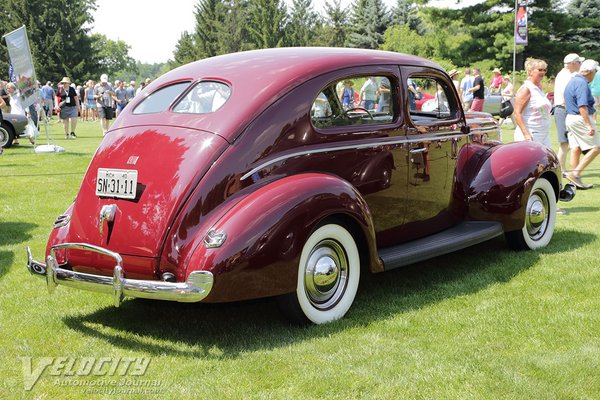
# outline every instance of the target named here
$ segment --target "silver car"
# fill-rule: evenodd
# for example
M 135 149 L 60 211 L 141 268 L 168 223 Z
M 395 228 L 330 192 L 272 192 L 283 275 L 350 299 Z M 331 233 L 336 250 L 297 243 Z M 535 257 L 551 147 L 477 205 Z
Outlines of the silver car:
M 11 147 L 14 139 L 22 135 L 28 122 L 26 117 L 22 115 L 13 114 L 9 113 L 2 113 L 2 120 L 0 123 L 0 147 L 5 148 Z

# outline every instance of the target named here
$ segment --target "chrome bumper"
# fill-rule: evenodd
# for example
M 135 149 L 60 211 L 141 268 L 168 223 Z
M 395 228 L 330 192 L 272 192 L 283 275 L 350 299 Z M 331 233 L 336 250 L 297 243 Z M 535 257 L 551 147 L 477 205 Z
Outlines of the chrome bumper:
M 66 243 L 53 246 L 45 264 L 32 259 L 31 249 L 27 246 L 28 262 L 27 267 L 31 274 L 45 278 L 49 293 L 52 293 L 58 284 L 91 291 L 113 295 L 114 304 L 117 308 L 125 296 L 159 300 L 163 300 L 183 302 L 198 302 L 205 298 L 211 291 L 213 284 L 213 274 L 206 271 L 195 271 L 190 273 L 186 282 L 180 283 L 173 283 L 155 280 L 138 280 L 125 278 L 122 266 L 122 257 L 117 253 L 94 245 L 79 243 Z M 61 268 L 58 264 L 54 252 L 59 249 L 76 249 L 100 253 L 114 258 L 116 262 L 112 276 L 106 276 L 83 273 Z

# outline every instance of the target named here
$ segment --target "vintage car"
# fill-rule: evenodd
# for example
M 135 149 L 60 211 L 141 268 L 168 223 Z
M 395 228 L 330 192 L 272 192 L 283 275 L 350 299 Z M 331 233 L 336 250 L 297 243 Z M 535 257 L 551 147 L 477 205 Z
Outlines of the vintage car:
M 7 113 L 2 113 L 2 120 L 0 123 L 0 148 L 9 148 L 12 146 L 14 138 L 17 138 L 23 134 L 28 122 L 27 117 L 22 115 Z
M 502 144 L 496 140 L 498 125 L 488 113 L 464 113 L 451 80 L 439 65 L 422 58 L 390 52 L 332 48 L 289 48 L 252 51 L 214 57 L 182 66 L 155 80 L 124 109 L 102 141 L 89 166 L 75 201 L 56 220 L 47 245 L 45 262 L 34 260 L 28 247 L 28 268 L 32 274 L 44 277 L 50 290 L 60 285 L 112 294 L 117 307 L 125 296 L 186 302 L 225 302 L 274 296 L 293 321 L 319 324 L 338 319 L 346 314 L 355 299 L 361 274 L 383 272 L 470 246 L 504 234 L 510 248 L 535 249 L 548 245 L 554 231 L 557 199 L 562 188 L 558 159 L 550 149 L 533 142 Z M 409 109 L 406 84 L 409 77 L 444 93 L 447 109 L 428 112 Z M 368 107 L 343 108 L 338 94 L 345 79 L 380 96 Z M 386 81 L 387 91 L 371 87 Z

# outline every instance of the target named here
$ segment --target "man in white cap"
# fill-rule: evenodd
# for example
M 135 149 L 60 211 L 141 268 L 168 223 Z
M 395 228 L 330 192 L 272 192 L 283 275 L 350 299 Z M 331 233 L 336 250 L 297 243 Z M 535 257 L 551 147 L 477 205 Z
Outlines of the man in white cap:
M 564 93 L 566 86 L 574 74 L 578 71 L 582 63 L 585 59 L 574 53 L 570 53 L 564 57 L 564 67 L 557 75 L 555 79 L 554 92 L 554 116 L 557 132 L 559 144 L 558 155 L 560 165 L 564 175 L 566 178 L 566 158 L 569 147 L 566 124 L 566 113 Z M 571 154 L 571 161 L 577 164 L 579 159 L 580 149 Z
M 583 183 L 580 177 L 581 173 L 596 157 L 600 152 L 600 138 L 598 133 L 594 116 L 595 111 L 594 104 L 594 99 L 588 85 L 594 78 L 599 68 L 597 62 L 593 60 L 586 60 L 582 62 L 578 73 L 574 75 L 565 88 L 564 95 L 567 115 L 566 122 L 568 133 L 569 147 L 574 151 L 573 149 L 580 148 L 586 155 L 575 165 L 571 162 L 572 170 L 565 176 L 580 189 L 590 189 L 592 185 Z
M 108 121 L 113 118 L 113 110 L 112 105 L 113 101 L 116 97 L 114 90 L 108 82 L 108 77 L 106 74 L 102 74 L 100 78 L 100 84 L 95 87 L 94 94 L 97 104 L 97 109 L 104 136 L 108 130 Z

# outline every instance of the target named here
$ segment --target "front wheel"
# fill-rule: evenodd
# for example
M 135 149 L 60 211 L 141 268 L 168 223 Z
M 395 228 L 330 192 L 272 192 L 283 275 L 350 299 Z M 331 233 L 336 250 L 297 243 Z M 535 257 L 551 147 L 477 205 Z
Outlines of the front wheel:
M 297 323 L 307 323 L 322 324 L 342 318 L 350 308 L 356 295 L 360 277 L 360 258 L 357 246 L 353 237 L 344 227 L 336 224 L 328 224 L 320 227 L 312 233 L 304 245 L 299 262 L 296 292 L 280 297 L 280 304 L 283 310 L 291 320 Z
M 547 179 L 543 178 L 538 178 L 532 188 L 527 203 L 524 225 L 522 229 L 516 231 L 506 232 L 506 239 L 510 247 L 515 250 L 531 250 L 545 247 L 550 241 L 552 237 L 555 225 L 556 217 L 556 195 L 553 187 Z
M 0 147 L 5 148 L 9 148 L 13 145 L 12 144 L 15 137 L 14 133 L 11 127 L 7 123 L 3 121 L 0 125 Z

